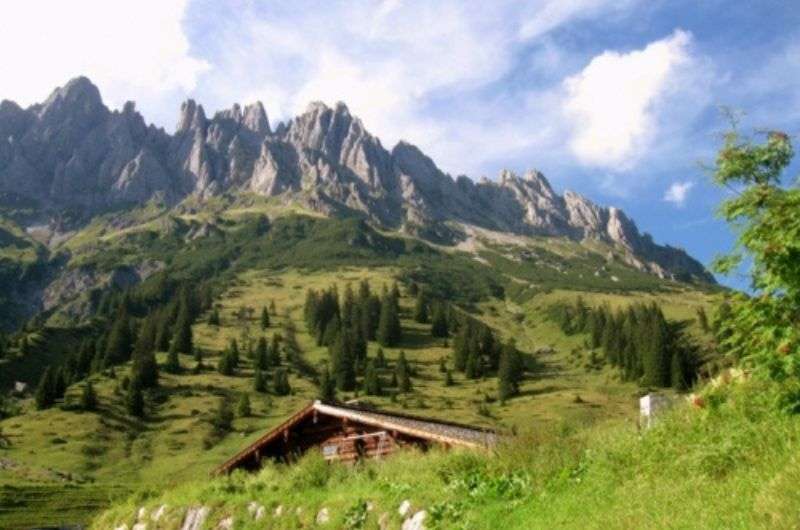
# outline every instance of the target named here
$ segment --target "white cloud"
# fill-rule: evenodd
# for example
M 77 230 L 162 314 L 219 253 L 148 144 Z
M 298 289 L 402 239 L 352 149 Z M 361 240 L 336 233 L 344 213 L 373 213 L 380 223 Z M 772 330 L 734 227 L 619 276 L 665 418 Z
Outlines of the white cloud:
M 691 81 L 694 62 L 690 53 L 691 35 L 677 29 L 670 37 L 649 44 L 643 49 L 625 53 L 607 51 L 593 58 L 581 72 L 566 79 L 564 85 L 566 94 L 565 111 L 572 125 L 571 151 L 583 164 L 625 169 L 633 166 L 646 152 L 657 135 L 660 123 L 659 114 L 667 97 L 678 92 Z
M 665 193 L 663 200 L 671 203 L 678 207 L 683 207 L 688 197 L 689 193 L 695 184 L 690 181 L 684 181 L 682 182 L 676 182 L 672 183 Z
M 99 86 L 104 97 L 114 106 L 118 106 L 128 99 L 142 100 L 163 98 L 168 91 L 188 92 L 194 89 L 200 74 L 210 68 L 206 62 L 191 55 L 188 40 L 182 29 L 182 21 L 188 0 L 141 0 L 134 2 L 107 0 L 56 1 L 44 0 L 15 0 L 0 3 L 0 18 L 3 22 L 0 32 L 0 63 L 3 69 L 0 99 L 12 99 L 23 105 L 41 101 L 57 86 L 78 75 L 86 75 Z

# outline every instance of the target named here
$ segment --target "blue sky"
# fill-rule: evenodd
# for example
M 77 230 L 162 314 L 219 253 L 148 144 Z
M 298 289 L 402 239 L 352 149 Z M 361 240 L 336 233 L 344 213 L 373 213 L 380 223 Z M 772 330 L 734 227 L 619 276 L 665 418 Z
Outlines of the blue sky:
M 701 164 L 711 162 L 726 124 L 718 109 L 725 105 L 743 112 L 741 129 L 780 128 L 796 135 L 800 103 L 800 7 L 793 1 L 653 0 L 547 0 L 474 2 L 462 1 L 356 0 L 347 2 L 296 0 L 292 2 L 254 1 L 167 0 L 57 2 L 31 0 L 3 2 L 0 8 L 0 64 L 4 65 L 0 96 L 26 105 L 43 99 L 56 86 L 77 75 L 87 75 L 97 83 L 110 107 L 133 99 L 148 120 L 172 130 L 180 102 L 190 96 L 203 103 L 209 114 L 237 102 L 263 101 L 273 123 L 302 111 L 310 100 L 343 101 L 388 148 L 401 138 L 421 146 L 447 173 L 495 177 L 501 169 L 541 169 L 558 190 L 573 189 L 601 203 L 620 206 L 660 242 L 681 246 L 705 263 L 732 245 L 730 230 L 714 218 L 714 209 L 724 194 L 712 186 Z M 742 278 L 725 281 L 743 287 Z

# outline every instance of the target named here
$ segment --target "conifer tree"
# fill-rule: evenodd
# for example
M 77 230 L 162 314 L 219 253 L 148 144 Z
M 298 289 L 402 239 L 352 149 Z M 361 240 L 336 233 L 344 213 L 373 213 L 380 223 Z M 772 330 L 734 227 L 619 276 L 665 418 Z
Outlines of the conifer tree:
M 129 316 L 124 304 L 122 304 L 116 316 L 109 335 L 106 347 L 105 358 L 106 365 L 110 366 L 122 363 L 130 359 L 133 348 L 133 337 L 131 332 Z
M 273 298 L 270 302 L 269 310 L 270 312 L 273 316 L 277 316 L 277 311 L 274 299 Z
M 192 327 L 191 329 L 192 319 L 191 308 L 187 302 L 182 302 L 178 315 L 175 328 L 175 333 L 170 348 L 170 352 L 174 351 L 177 353 L 191 354 L 193 344 Z
M 480 359 L 476 352 L 473 351 L 469 353 L 467 358 L 464 372 L 466 377 L 469 379 L 478 379 L 481 375 Z
M 220 316 L 219 312 L 217 308 L 213 308 L 209 317 L 209 325 L 214 326 L 220 326 Z
M 346 330 L 338 336 L 336 341 L 330 349 L 331 362 L 332 366 L 332 376 L 335 380 L 337 389 L 344 391 L 350 391 L 355 389 L 356 381 L 355 360 L 352 354 L 352 336 L 350 332 Z
M 90 380 L 84 384 L 82 391 L 80 401 L 80 408 L 85 411 L 92 411 L 96 410 L 98 401 L 96 393 Z
M 515 346 L 514 342 L 510 341 L 502 349 L 498 371 L 498 393 L 502 402 L 519 393 L 519 382 L 521 379 L 522 365 L 519 353 Z
M 386 361 L 383 349 L 380 347 L 378 347 L 375 360 L 375 364 L 376 368 L 382 369 L 386 367 Z
M 401 340 L 402 331 L 399 318 L 398 301 L 394 296 L 390 295 L 384 297 L 381 303 L 381 308 L 377 334 L 377 340 L 383 346 L 396 346 Z
M 442 357 L 440 360 L 439 365 L 439 369 L 440 373 L 446 373 L 448 370 L 446 362 L 446 360 Z
M 64 368 L 63 366 L 53 371 L 53 389 L 52 391 L 55 399 L 60 399 L 64 397 L 68 384 Z
M 145 417 L 145 409 L 144 396 L 140 385 L 134 380 L 129 386 L 125 402 L 127 411 L 129 415 L 141 418 Z
M 285 396 L 291 394 L 291 388 L 289 382 L 288 375 L 285 369 L 280 368 L 275 371 L 274 377 L 274 381 L 273 386 L 275 394 L 279 396 Z
M 19 341 L 18 349 L 20 356 L 27 356 L 30 352 L 30 347 L 29 340 L 27 336 L 23 336 Z
M 133 357 L 133 362 L 131 372 L 131 377 L 137 380 L 139 384 L 143 388 L 153 388 L 158 386 L 158 380 L 159 374 L 158 365 L 152 350 L 148 350 L 144 344 L 139 346 L 137 342 Z
M 249 396 L 248 392 L 243 392 L 240 397 L 239 401 L 237 405 L 237 412 L 239 417 L 248 417 L 252 414 Z
M 238 367 L 240 359 L 240 354 L 239 350 L 238 343 L 235 338 L 231 340 L 228 351 L 230 355 L 231 361 L 233 362 L 234 368 Z
M 449 336 L 448 323 L 445 307 L 443 303 L 437 303 L 434 305 L 431 329 L 431 336 L 439 338 L 445 338 Z
M 212 425 L 214 430 L 217 435 L 223 435 L 231 431 L 234 418 L 229 399 L 226 395 L 219 400 L 217 408 L 212 419 Z
M 34 396 L 35 398 L 36 408 L 40 410 L 48 408 L 54 404 L 56 398 L 55 397 L 53 375 L 52 369 L 48 366 L 43 373 L 37 386 Z
M 218 362 L 217 368 L 220 374 L 228 376 L 234 375 L 236 368 L 236 363 L 232 354 L 229 350 L 227 350 L 222 352 Z
M 164 370 L 168 373 L 177 374 L 181 371 L 181 367 L 178 353 L 174 347 L 171 347 L 168 352 L 166 362 L 164 366 Z
M 156 351 L 168 351 L 171 337 L 171 323 L 166 311 L 159 311 L 158 328 L 156 336 Z
M 272 337 L 271 342 L 269 349 L 270 357 L 270 366 L 279 366 L 281 363 L 281 355 L 280 338 L 279 334 L 275 333 Z
M 419 323 L 427 324 L 429 320 L 428 307 L 428 302 L 427 297 L 424 290 L 419 290 L 417 294 L 414 311 L 414 320 Z
M 193 356 L 196 363 L 196 370 L 199 371 L 203 366 L 203 353 L 201 349 L 195 345 L 194 349 Z
M 678 391 L 684 391 L 687 387 L 687 381 L 683 359 L 679 351 L 675 351 L 672 355 L 670 370 L 671 386 Z
M 260 368 L 256 368 L 254 372 L 254 380 L 253 387 L 256 392 L 261 393 L 265 393 L 267 390 L 267 383 L 266 378 L 264 374 Z
M 255 352 L 255 364 L 257 368 L 263 370 L 267 370 L 270 366 L 270 358 L 269 351 L 267 343 L 266 338 L 262 336 L 258 340 Z
M 453 385 L 454 383 L 451 371 L 448 368 L 445 373 L 444 383 L 446 387 L 454 386 Z
M 397 387 L 399 392 L 404 393 L 408 393 L 411 389 L 410 370 L 404 352 L 401 350 L 397 363 L 395 372 L 397 377 Z
M 320 378 L 319 391 L 319 399 L 325 402 L 334 402 L 336 399 L 336 384 L 327 367 L 322 373 Z
M 370 359 L 367 363 L 364 379 L 363 386 L 364 393 L 368 395 L 377 396 L 382 395 L 382 388 L 381 381 L 376 368 L 374 360 Z
M 268 311 L 266 307 L 265 306 L 262 310 L 261 315 L 261 322 L 260 320 L 262 330 L 266 330 L 270 325 L 270 319 Z

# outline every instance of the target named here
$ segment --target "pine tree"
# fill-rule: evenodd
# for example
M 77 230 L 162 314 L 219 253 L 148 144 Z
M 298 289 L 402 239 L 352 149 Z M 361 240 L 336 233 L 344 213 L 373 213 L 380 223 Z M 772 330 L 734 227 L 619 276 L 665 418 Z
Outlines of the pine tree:
M 434 305 L 431 329 L 431 336 L 439 338 L 445 338 L 449 336 L 448 323 L 445 307 L 443 303 L 438 303 Z
M 240 359 L 240 353 L 237 340 L 233 338 L 230 343 L 228 351 L 230 355 L 231 361 L 233 362 L 234 368 L 238 367 Z
M 209 325 L 214 326 L 220 326 L 220 316 L 219 312 L 217 308 L 213 308 L 213 309 L 209 317 Z
M 191 309 L 187 302 L 182 302 L 178 315 L 175 328 L 175 333 L 170 348 L 170 352 L 189 354 L 192 352 L 193 340 L 191 324 L 192 324 L 192 318 Z
M 279 334 L 275 333 L 272 337 L 270 346 L 269 350 L 270 356 L 270 366 L 279 366 L 281 363 L 281 355 L 280 338 Z
M 319 399 L 325 402 L 334 402 L 336 399 L 336 385 L 334 380 L 331 376 L 330 372 L 327 368 L 321 373 L 319 388 Z
M 243 392 L 240 397 L 239 401 L 237 405 L 237 412 L 239 417 L 248 417 L 252 414 L 250 401 L 248 393 Z
M 145 345 L 139 346 L 138 343 L 134 352 L 131 373 L 131 377 L 137 380 L 139 384 L 142 388 L 153 388 L 158 386 L 159 371 L 157 362 L 154 354 L 152 350 L 147 350 Z
M 29 340 L 27 336 L 23 336 L 20 340 L 18 346 L 19 353 L 21 357 L 27 356 L 30 352 L 30 347 Z
M 131 331 L 129 317 L 124 305 L 121 305 L 110 331 L 106 347 L 105 358 L 105 362 L 107 366 L 119 364 L 129 360 L 132 354 L 133 346 L 133 337 Z
M 460 327 L 453 343 L 453 365 L 457 371 L 463 372 L 466 370 L 467 362 L 469 355 L 469 345 L 471 337 L 470 326 L 465 324 Z
M 129 385 L 128 392 L 125 403 L 128 414 L 142 419 L 145 415 L 145 406 L 143 393 L 139 384 L 134 381 Z
M 214 430 L 217 435 L 223 435 L 231 431 L 234 417 L 228 397 L 224 397 L 220 398 L 218 405 L 212 420 L 212 425 Z
M 277 316 L 277 311 L 274 299 L 273 298 L 270 302 L 269 310 L 270 312 L 273 316 Z
M 254 372 L 254 380 L 253 387 L 255 392 L 261 393 L 265 393 L 267 390 L 267 383 L 266 378 L 264 374 L 260 368 L 256 368 Z
M 35 401 L 37 409 L 41 410 L 51 407 L 55 401 L 53 374 L 51 368 L 47 367 L 43 373 L 37 386 L 35 393 Z
M 179 356 L 175 348 L 171 347 L 168 353 L 166 362 L 164 366 L 164 370 L 168 373 L 174 374 L 178 374 L 181 370 L 181 368 Z
M 375 396 L 383 395 L 381 381 L 376 368 L 374 360 L 370 359 L 367 363 L 364 379 L 363 388 L 365 394 Z
M 476 352 L 470 352 L 467 359 L 464 372 L 466 377 L 469 379 L 476 379 L 481 376 L 480 359 Z
M 687 387 L 687 381 L 683 359 L 679 351 L 675 351 L 672 356 L 670 369 L 671 387 L 678 391 L 684 391 Z
M 167 351 L 169 348 L 171 336 L 171 323 L 166 311 L 159 311 L 158 320 L 158 328 L 156 336 L 156 351 Z
M 53 372 L 52 389 L 53 394 L 55 399 L 60 399 L 64 397 L 68 384 L 65 372 L 63 366 L 57 369 Z
M 352 335 L 346 330 L 337 337 L 336 342 L 331 346 L 330 351 L 332 370 L 332 376 L 335 380 L 337 389 L 344 391 L 350 391 L 355 388 L 356 382 L 355 360 L 352 354 Z
M 408 364 L 406 360 L 405 353 L 401 351 L 396 365 L 397 387 L 400 393 L 406 393 L 410 392 L 411 388 L 410 372 Z
M 501 401 L 505 401 L 519 393 L 519 382 L 521 379 L 522 365 L 519 353 L 512 340 L 502 348 L 498 372 L 498 393 Z
M 386 361 L 383 349 L 380 347 L 378 347 L 375 360 L 375 364 L 376 368 L 382 369 L 386 367 Z
M 454 382 L 451 371 L 448 368 L 445 372 L 444 377 L 444 385 L 447 387 L 453 386 Z
M 446 361 L 444 358 L 440 358 L 439 367 L 440 374 L 441 373 L 446 373 L 448 370 L 447 366 Z
M 80 402 L 80 408 L 85 411 L 92 411 L 96 410 L 98 402 L 96 393 L 90 380 L 84 384 L 81 395 Z
M 428 302 L 427 297 L 424 290 L 418 290 L 414 311 L 414 320 L 419 323 L 427 324 L 429 320 L 428 307 Z
M 266 338 L 262 336 L 258 340 L 255 352 L 255 363 L 256 367 L 262 370 L 267 370 L 270 366 L 270 357 L 267 343 Z
M 261 315 L 261 326 L 262 330 L 266 330 L 270 325 L 270 319 L 268 311 L 266 307 L 265 306 L 262 310 Z
M 236 364 L 233 356 L 231 352 L 226 350 L 221 355 L 218 362 L 217 368 L 220 374 L 228 376 L 234 375 L 236 368 Z
M 274 376 L 274 381 L 273 385 L 275 394 L 279 396 L 285 396 L 291 394 L 291 388 L 289 382 L 288 375 L 285 369 L 276 369 Z
M 401 340 L 402 332 L 399 316 L 398 303 L 397 298 L 391 295 L 384 297 L 381 303 L 381 308 L 377 334 L 377 340 L 381 345 L 390 347 L 398 344 Z

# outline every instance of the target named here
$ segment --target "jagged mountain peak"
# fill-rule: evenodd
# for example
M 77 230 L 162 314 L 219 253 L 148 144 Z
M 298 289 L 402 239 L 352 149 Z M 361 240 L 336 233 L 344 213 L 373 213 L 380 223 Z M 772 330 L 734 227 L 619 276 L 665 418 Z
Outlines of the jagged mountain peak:
M 111 112 L 103 105 L 99 90 L 85 77 L 76 78 L 59 88 L 42 104 L 23 110 L 9 101 L 0 105 L 0 134 L 9 140 L 0 143 L 0 191 L 14 191 L 56 208 L 80 206 L 96 211 L 118 203 L 140 203 L 157 196 L 173 204 L 192 194 L 201 199 L 221 193 L 246 191 L 269 196 L 278 195 L 324 213 L 353 211 L 388 229 L 404 230 L 424 238 L 431 234 L 445 242 L 459 237 L 449 226 L 459 223 L 519 234 L 601 240 L 622 250 L 632 265 L 665 276 L 687 276 L 713 281 L 701 265 L 676 249 L 654 245 L 620 209 L 600 207 L 579 194 L 569 191 L 560 196 L 541 172 L 531 169 L 521 176 L 505 169 L 496 180 L 475 182 L 461 175 L 456 181 L 418 147 L 403 140 L 387 151 L 345 104 L 310 103 L 305 112 L 272 130 L 263 104 L 234 105 L 207 118 L 203 106 L 190 98 L 182 103 L 174 135 L 146 125 L 131 102 L 120 112 Z

